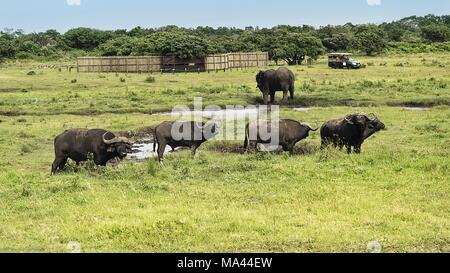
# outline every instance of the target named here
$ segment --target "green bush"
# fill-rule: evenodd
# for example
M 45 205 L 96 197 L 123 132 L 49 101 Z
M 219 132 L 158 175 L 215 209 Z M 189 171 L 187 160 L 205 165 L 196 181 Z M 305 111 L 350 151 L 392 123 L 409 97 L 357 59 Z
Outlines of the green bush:
M 152 76 L 148 76 L 145 80 L 146 83 L 154 83 L 156 81 L 155 77 Z

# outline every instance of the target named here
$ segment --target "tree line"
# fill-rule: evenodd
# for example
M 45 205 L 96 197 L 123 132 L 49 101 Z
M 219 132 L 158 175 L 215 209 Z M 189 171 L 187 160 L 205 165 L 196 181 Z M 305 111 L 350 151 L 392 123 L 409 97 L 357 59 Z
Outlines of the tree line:
M 306 25 L 300 26 L 281 25 L 271 28 L 246 27 L 245 29 L 224 27 L 214 28 L 210 27 L 184 28 L 173 26 L 167 26 L 159 28 L 143 28 L 139 27 L 129 30 L 101 30 L 89 28 L 73 28 L 62 34 L 54 30 L 27 34 L 20 30 L 6 29 L 0 32 L 0 60 L 11 59 L 52 59 L 71 58 L 88 55 L 101 56 L 156 55 L 174 55 L 181 58 L 203 57 L 210 54 L 218 54 L 232 52 L 268 51 L 270 59 L 276 61 L 284 61 L 290 64 L 301 64 L 307 56 L 314 59 L 326 52 L 351 51 L 371 55 L 387 52 L 405 52 L 450 51 L 450 15 L 439 16 L 428 15 L 423 17 L 413 16 L 389 23 L 355 25 L 351 23 L 334 26 L 330 25 L 318 28 Z

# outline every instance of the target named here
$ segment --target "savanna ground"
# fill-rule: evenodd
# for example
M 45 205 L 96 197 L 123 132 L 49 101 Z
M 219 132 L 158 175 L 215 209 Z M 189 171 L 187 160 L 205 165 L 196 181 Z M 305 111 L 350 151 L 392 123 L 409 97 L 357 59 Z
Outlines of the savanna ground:
M 151 113 L 168 110 L 179 104 L 192 105 L 194 97 L 201 96 L 205 105 L 246 105 L 260 102 L 260 92 L 255 89 L 255 74 L 259 69 L 238 70 L 207 74 L 81 74 L 55 69 L 40 69 L 36 63 L 2 64 L 0 73 L 0 251 L 42 251 L 65 252 L 69 242 L 80 242 L 83 251 L 144 252 L 364 252 L 369 241 L 379 241 L 386 252 L 450 252 L 450 186 L 449 182 L 450 150 L 450 55 L 422 54 L 418 55 L 360 58 L 369 66 L 361 70 L 330 70 L 323 59 L 311 66 L 292 67 L 297 77 L 297 96 L 293 105 L 311 107 L 309 111 L 297 112 L 285 105 L 281 112 L 281 118 L 291 118 L 319 126 L 325 121 L 356 112 L 376 113 L 389 129 L 377 134 L 364 143 L 362 155 L 350 155 L 336 149 L 319 150 L 320 138 L 318 132 L 299 144 L 295 154 L 241 153 L 242 141 L 212 141 L 201 147 L 195 159 L 185 150 L 168 155 L 162 167 L 153 158 L 141 163 L 125 161 L 117 166 L 96 169 L 89 163 L 77 170 L 70 166 L 66 172 L 50 177 L 50 167 L 53 160 L 53 137 L 69 128 L 103 128 L 117 132 L 154 126 L 170 117 Z M 405 109 L 404 106 L 430 107 L 418 110 Z

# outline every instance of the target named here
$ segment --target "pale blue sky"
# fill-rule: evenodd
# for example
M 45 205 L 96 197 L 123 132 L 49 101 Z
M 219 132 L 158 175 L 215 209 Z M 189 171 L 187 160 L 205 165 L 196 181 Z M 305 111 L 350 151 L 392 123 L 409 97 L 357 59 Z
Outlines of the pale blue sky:
M 347 22 L 358 23 L 378 23 L 395 20 L 412 15 L 424 15 L 432 13 L 436 15 L 450 14 L 450 0 L 313 0 L 308 1 L 296 0 L 162 0 L 155 1 L 147 0 L 0 0 L 0 29 L 8 28 L 23 29 L 27 32 L 40 31 L 51 29 L 61 31 L 80 26 L 104 29 L 130 29 L 136 26 L 149 27 L 157 27 L 167 25 L 175 25 L 187 27 L 206 26 L 216 27 L 220 26 L 239 27 L 251 26 L 270 27 L 281 24 L 298 25 L 307 24 L 317 26 L 331 24 L 343 24 Z

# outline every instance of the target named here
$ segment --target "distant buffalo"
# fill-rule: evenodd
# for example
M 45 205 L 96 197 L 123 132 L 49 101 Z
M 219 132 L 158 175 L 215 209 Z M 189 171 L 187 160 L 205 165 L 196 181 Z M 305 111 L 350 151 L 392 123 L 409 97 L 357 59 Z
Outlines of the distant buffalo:
M 314 129 L 309 125 L 305 123 L 301 123 L 293 120 L 287 119 L 283 119 L 278 122 L 278 126 L 270 121 L 262 120 L 258 120 L 251 123 L 247 124 L 246 129 L 246 133 L 244 147 L 248 152 L 249 146 L 249 141 L 256 150 L 258 143 L 269 144 L 269 143 L 276 144 L 279 146 L 282 146 L 283 150 L 289 152 L 293 155 L 294 146 L 300 141 L 308 137 L 310 131 L 317 131 L 318 128 Z M 278 131 L 278 143 L 273 143 L 274 141 L 272 138 L 268 139 L 269 135 L 276 134 Z M 269 134 L 265 136 L 262 136 L 261 133 L 267 133 Z
M 273 103 L 275 102 L 275 93 L 278 91 L 283 91 L 283 101 L 287 102 L 288 98 L 288 91 L 290 94 L 290 99 L 293 101 L 294 97 L 295 75 L 287 68 L 282 67 L 277 70 L 271 70 L 261 71 L 256 75 L 257 86 L 263 94 L 264 104 L 268 105 L 269 101 L 269 94 L 270 96 L 270 102 Z
M 77 165 L 88 159 L 88 154 L 92 153 L 94 162 L 97 165 L 105 166 L 108 161 L 117 157 L 121 159 L 125 158 L 127 154 L 132 152 L 132 141 L 124 137 L 117 137 L 112 133 L 102 129 L 94 129 L 90 130 L 84 129 L 71 129 L 73 130 L 68 130 L 56 137 L 54 141 L 55 153 L 55 159 L 52 165 L 52 174 L 55 174 L 59 170 L 64 170 L 68 158 L 69 158 L 75 161 Z
M 379 118 L 372 114 L 372 119 L 363 113 L 359 113 L 357 114 L 349 115 L 344 118 L 329 121 L 322 126 L 321 130 L 322 148 L 332 143 L 336 147 L 344 148 L 344 145 L 347 149 L 348 153 L 351 153 L 353 148 L 355 153 L 361 153 L 361 147 L 364 141 L 378 131 L 385 129 L 385 125 L 379 119 Z
M 185 122 L 164 122 L 155 128 L 155 139 L 153 149 L 153 151 L 156 151 L 156 145 L 158 145 L 158 159 L 161 163 L 164 157 L 165 146 L 169 145 L 173 149 L 180 147 L 186 147 L 190 148 L 193 155 L 195 155 L 197 149 L 205 142 L 215 137 L 218 133 L 218 125 L 211 123 L 189 121 Z

